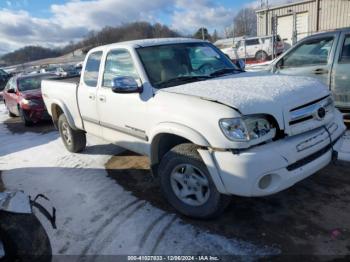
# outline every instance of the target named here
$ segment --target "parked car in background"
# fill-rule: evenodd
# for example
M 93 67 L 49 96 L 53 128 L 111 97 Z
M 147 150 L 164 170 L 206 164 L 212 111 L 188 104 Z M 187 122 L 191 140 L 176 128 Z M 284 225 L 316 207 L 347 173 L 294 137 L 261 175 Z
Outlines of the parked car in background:
M 335 104 L 348 118 L 350 115 L 350 28 L 330 32 L 322 33 L 307 37 L 302 40 L 280 57 L 276 59 L 267 70 L 277 74 L 295 75 L 304 76 L 310 76 L 318 79 L 329 87 L 333 94 Z
M 58 67 L 55 73 L 61 77 L 71 77 L 78 76 L 80 73 L 76 68 L 74 65 L 67 65 L 59 67 Z
M 4 70 L 0 69 L 0 101 L 3 100 L 3 94 L 2 96 L 3 90 L 5 87 L 8 81 L 11 76 L 11 75 L 5 72 Z
M 209 218 L 220 214 L 229 203 L 230 195 L 249 196 L 266 196 L 288 188 L 328 165 L 337 155 L 342 143 L 341 138 L 346 129 L 339 111 L 335 109 L 330 93 L 326 86 L 311 78 L 268 74 L 263 75 L 244 72 L 214 46 L 206 41 L 173 38 L 142 40 L 113 44 L 92 49 L 87 54 L 80 79 L 43 80 L 42 87 L 44 101 L 55 125 L 59 130 L 64 146 L 71 152 L 80 152 L 86 147 L 86 133 L 90 133 L 130 150 L 149 157 L 152 173 L 159 177 L 162 191 L 169 203 L 185 215 L 200 218 Z
M 50 73 L 55 74 L 60 77 L 72 77 L 80 75 L 80 72 L 78 68 L 77 68 L 73 65 L 63 65 L 61 66 L 51 66 L 44 68 L 43 67 L 40 71 L 40 73 Z
M 24 124 L 28 126 L 41 120 L 50 119 L 46 109 L 42 98 L 41 89 L 41 83 L 42 79 L 57 78 L 57 76 L 53 74 L 35 74 L 31 75 L 21 75 L 12 77 L 8 82 L 5 88 L 3 93 L 4 101 L 6 107 L 11 117 L 20 116 Z
M 272 57 L 273 53 L 273 36 L 266 36 L 262 37 L 243 37 L 219 40 L 214 44 L 224 53 L 229 56 L 231 60 L 244 59 L 252 59 L 260 62 L 268 59 Z M 276 54 L 279 55 L 284 52 L 284 43 L 278 35 L 275 40 Z

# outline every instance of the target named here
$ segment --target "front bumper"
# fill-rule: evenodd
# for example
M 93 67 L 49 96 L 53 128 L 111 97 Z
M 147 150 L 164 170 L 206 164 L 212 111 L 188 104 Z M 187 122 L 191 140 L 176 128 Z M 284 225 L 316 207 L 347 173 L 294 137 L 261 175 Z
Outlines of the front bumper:
M 28 119 L 34 122 L 37 122 L 41 120 L 47 120 L 51 119 L 51 118 L 46 109 L 38 108 L 31 108 L 24 111 Z
M 243 196 L 263 196 L 276 193 L 290 187 L 296 183 L 315 173 L 329 164 L 334 156 L 334 152 L 339 150 L 342 142 L 341 138 L 346 129 L 341 114 L 337 112 L 334 122 L 328 125 L 331 136 L 331 141 L 329 134 L 324 127 L 319 128 L 315 130 L 252 148 L 239 154 L 235 154 L 230 151 L 199 151 L 210 172 L 217 187 L 220 192 L 226 194 L 231 194 Z M 211 160 L 208 155 L 210 153 Z

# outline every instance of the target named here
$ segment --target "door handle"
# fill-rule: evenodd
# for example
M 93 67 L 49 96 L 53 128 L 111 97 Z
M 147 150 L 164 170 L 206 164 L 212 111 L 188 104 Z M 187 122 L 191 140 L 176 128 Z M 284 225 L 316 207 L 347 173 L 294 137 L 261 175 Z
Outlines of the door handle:
M 316 69 L 312 72 L 317 75 L 327 74 L 329 71 L 326 69 L 318 68 L 320 69 Z
M 104 102 L 106 102 L 106 97 L 102 95 L 100 96 L 99 97 L 99 101 Z
M 94 100 L 95 100 L 95 95 L 93 94 L 89 94 L 89 99 Z

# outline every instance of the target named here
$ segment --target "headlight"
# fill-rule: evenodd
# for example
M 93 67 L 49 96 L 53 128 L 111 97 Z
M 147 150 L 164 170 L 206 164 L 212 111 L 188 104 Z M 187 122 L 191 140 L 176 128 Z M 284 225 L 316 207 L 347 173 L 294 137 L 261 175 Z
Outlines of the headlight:
M 31 106 L 39 105 L 34 101 L 26 99 L 22 99 L 21 102 L 21 104 Z
M 247 116 L 247 117 L 227 119 L 223 119 L 218 122 L 222 131 L 227 138 L 233 141 L 240 142 L 247 142 L 255 140 L 257 142 L 263 142 L 270 139 L 274 138 L 276 134 L 276 128 L 272 125 L 266 117 L 262 116 Z

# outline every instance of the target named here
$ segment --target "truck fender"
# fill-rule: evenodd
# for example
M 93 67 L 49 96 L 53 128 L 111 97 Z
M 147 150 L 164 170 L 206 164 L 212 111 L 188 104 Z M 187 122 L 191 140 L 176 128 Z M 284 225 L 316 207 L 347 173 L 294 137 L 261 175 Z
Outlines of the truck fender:
M 78 129 L 77 128 L 74 122 L 73 118 L 64 103 L 56 99 L 51 102 L 51 115 L 53 120 L 55 124 L 55 126 L 58 120 L 59 115 L 55 115 L 54 116 L 55 112 L 53 112 L 53 107 L 56 106 L 60 108 L 63 112 L 66 117 L 69 124 L 71 128 L 76 129 Z
M 223 194 L 229 194 L 225 187 L 224 183 L 218 171 L 218 168 L 215 160 L 212 154 L 209 150 L 205 149 L 199 149 L 197 150 L 206 166 L 207 166 L 208 171 L 218 191 Z
M 203 161 L 207 167 L 213 181 L 218 191 L 223 194 L 227 194 L 227 190 L 226 190 L 217 168 L 217 166 L 208 148 L 210 148 L 210 144 L 202 134 L 191 128 L 185 125 L 177 123 L 169 122 L 163 122 L 156 127 L 151 134 L 151 142 L 152 146 L 155 138 L 160 134 L 171 134 L 182 137 L 191 142 L 199 146 L 198 151 Z M 154 164 L 154 159 L 151 157 L 151 163 Z M 153 156 L 153 152 L 152 151 L 150 156 Z
M 204 136 L 197 131 L 185 125 L 177 123 L 171 122 L 163 122 L 159 124 L 150 132 L 150 141 L 154 142 L 153 141 L 153 139 L 159 134 L 165 133 L 170 134 L 176 135 L 184 138 L 197 145 L 205 147 L 209 147 L 210 145 L 209 143 Z

